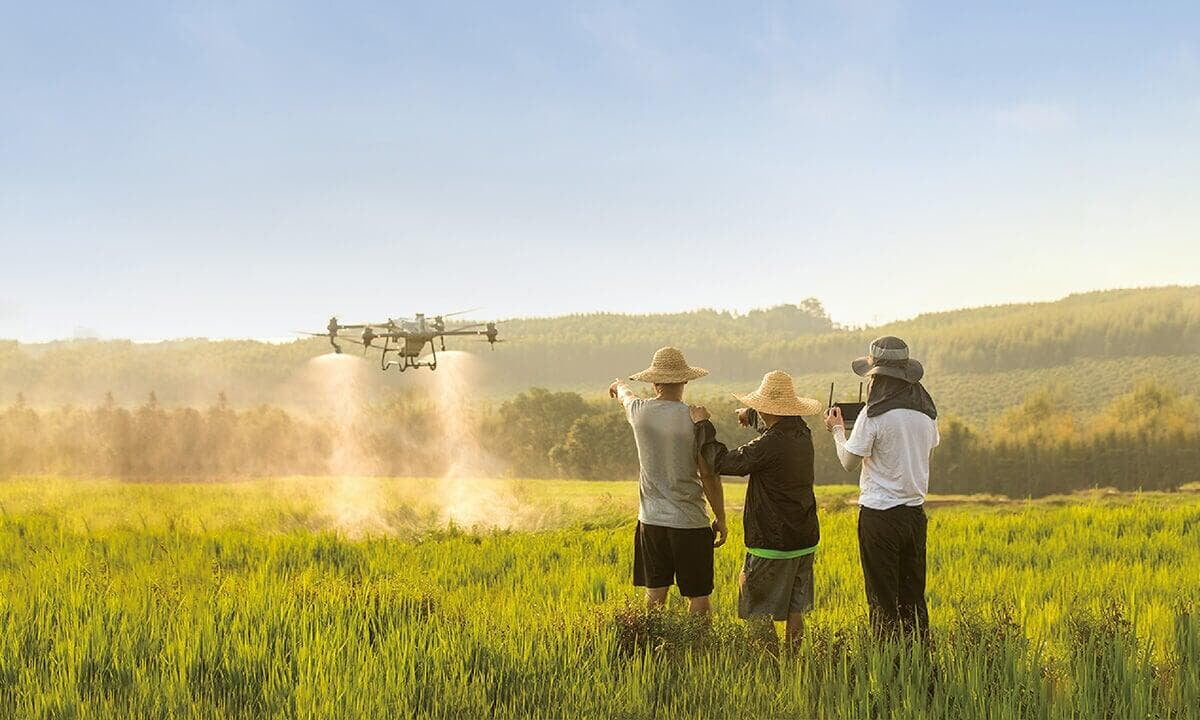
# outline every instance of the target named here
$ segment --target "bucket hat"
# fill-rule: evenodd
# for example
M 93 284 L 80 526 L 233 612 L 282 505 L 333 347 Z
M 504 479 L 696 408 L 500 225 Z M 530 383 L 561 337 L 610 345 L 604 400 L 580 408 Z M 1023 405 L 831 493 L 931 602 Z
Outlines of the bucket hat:
M 922 364 L 918 361 L 909 357 L 909 348 L 903 340 L 894 336 L 883 336 L 871 342 L 868 356 L 855 359 L 851 365 L 854 372 L 860 376 L 866 377 L 876 375 L 883 375 L 903 380 L 910 383 L 916 383 L 922 379 L 924 372 Z

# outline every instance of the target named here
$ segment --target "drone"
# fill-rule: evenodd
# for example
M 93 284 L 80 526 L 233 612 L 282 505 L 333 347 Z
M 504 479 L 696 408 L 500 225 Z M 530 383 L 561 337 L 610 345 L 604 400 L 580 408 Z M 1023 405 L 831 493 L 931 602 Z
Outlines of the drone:
M 341 341 L 362 345 L 364 356 L 369 349 L 381 349 L 381 371 L 394 367 L 403 372 L 411 368 L 426 367 L 434 371 L 437 367 L 437 349 L 446 350 L 445 337 L 450 336 L 475 336 L 489 343 L 494 351 L 495 343 L 499 342 L 497 324 L 492 322 L 446 328 L 446 318 L 474 311 L 467 310 L 428 318 L 421 312 L 410 318 L 390 318 L 381 323 L 341 324 L 336 317 L 330 317 L 325 333 L 301 333 L 321 337 L 327 337 L 335 352 L 342 353 Z M 361 331 L 357 338 L 341 334 L 343 331 Z M 425 345 L 429 346 L 429 360 L 421 361 Z

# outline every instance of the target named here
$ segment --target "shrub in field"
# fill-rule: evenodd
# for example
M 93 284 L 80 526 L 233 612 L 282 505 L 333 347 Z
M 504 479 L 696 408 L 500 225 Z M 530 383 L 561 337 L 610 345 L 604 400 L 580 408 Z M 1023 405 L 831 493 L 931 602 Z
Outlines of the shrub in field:
M 1067 689 L 1073 705 L 1086 710 L 1091 717 L 1108 718 L 1145 717 L 1154 713 L 1155 706 L 1161 702 L 1155 685 L 1153 659 L 1144 643 L 1140 641 L 1121 601 L 1113 597 L 1102 599 L 1098 609 L 1080 608 L 1067 619 L 1067 643 L 1069 655 L 1071 681 Z
M 1200 697 L 1200 672 L 1196 672 L 1200 665 L 1200 605 L 1195 601 L 1190 600 L 1179 603 L 1175 608 L 1172 638 L 1173 650 L 1169 657 L 1169 664 L 1159 681 L 1169 699 L 1168 706 L 1179 707 L 1195 698 Z

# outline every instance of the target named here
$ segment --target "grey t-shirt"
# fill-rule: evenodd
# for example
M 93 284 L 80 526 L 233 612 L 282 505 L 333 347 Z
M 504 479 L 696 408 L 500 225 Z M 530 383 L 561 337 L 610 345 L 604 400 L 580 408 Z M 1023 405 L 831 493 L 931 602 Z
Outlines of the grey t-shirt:
M 709 527 L 710 523 L 706 510 L 702 487 L 697 472 L 697 452 L 694 429 L 688 406 L 682 402 L 654 399 L 643 399 L 626 396 L 625 403 L 627 418 L 633 429 L 637 446 L 640 467 L 639 484 L 639 520 L 646 524 L 676 528 L 696 528 Z

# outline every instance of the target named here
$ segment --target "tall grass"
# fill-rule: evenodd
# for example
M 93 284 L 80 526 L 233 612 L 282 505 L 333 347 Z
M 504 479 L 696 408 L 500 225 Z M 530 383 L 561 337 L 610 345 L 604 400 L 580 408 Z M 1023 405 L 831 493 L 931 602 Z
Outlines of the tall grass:
M 28 486 L 0 486 L 0 717 L 231 718 L 486 717 L 868 717 L 1065 718 L 1194 717 L 1200 691 L 1200 499 L 1166 495 L 1073 504 L 932 508 L 929 549 L 932 642 L 928 647 L 873 642 L 867 633 L 852 509 L 823 512 L 823 542 L 816 562 L 817 603 L 801 650 L 776 661 L 756 648 L 733 614 L 741 528 L 717 555 L 716 617 L 710 627 L 689 621 L 676 602 L 664 613 L 646 614 L 629 584 L 632 525 L 565 515 L 553 530 L 487 533 L 425 528 L 397 537 L 350 538 L 308 527 L 261 492 L 236 507 L 193 487 L 174 487 L 189 500 L 165 516 L 137 503 L 137 492 L 162 502 L 160 486 L 67 485 L 40 507 Z M 575 486 L 549 484 L 539 497 L 548 503 Z M 61 505 L 66 492 L 75 513 L 45 511 Z M 134 503 L 127 511 L 113 502 L 114 493 Z M 241 513 L 238 523 L 221 522 L 223 513 Z

